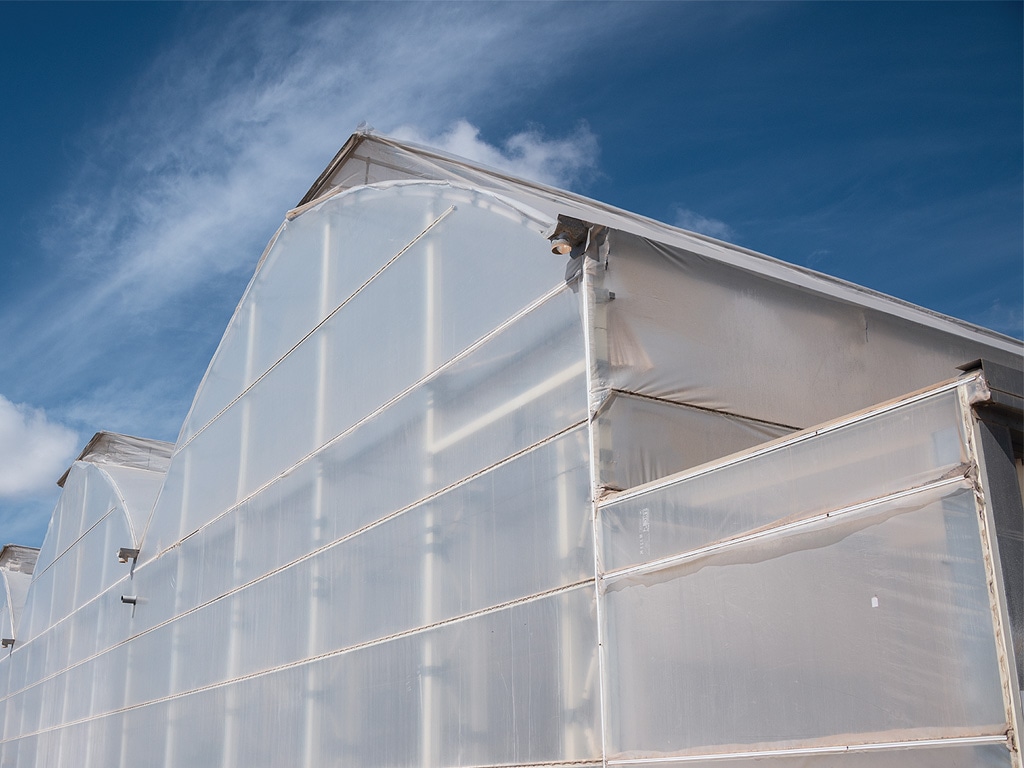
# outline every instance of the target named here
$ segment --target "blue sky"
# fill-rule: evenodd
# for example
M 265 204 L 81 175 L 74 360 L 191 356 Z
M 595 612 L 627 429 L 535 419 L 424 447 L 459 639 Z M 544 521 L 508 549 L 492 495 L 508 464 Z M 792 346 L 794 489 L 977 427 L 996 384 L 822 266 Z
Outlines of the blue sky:
M 643 3 L 329 4 L 0 3 L 0 341 L 0 541 L 40 545 L 58 492 L 54 482 L 94 432 L 103 429 L 174 441 L 199 381 L 267 240 L 358 123 L 433 143 L 670 223 L 694 229 L 1019 337 L 1024 327 L 1024 247 L 1022 243 L 1022 3 Z

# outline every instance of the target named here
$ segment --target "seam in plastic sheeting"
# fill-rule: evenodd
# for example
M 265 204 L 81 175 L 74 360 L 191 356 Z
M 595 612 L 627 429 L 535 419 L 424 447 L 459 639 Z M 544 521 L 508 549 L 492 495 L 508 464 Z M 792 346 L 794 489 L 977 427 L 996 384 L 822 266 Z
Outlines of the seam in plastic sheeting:
M 243 397 L 320 328 L 349 303 L 366 288 L 381 274 L 398 259 L 421 240 L 428 233 L 456 210 L 456 206 L 452 205 L 375 272 L 361 285 L 310 330 L 265 371 L 261 374 L 207 422 L 194 433 L 182 444 L 174 449 L 176 455 L 209 427 L 215 421 Z
M 120 502 L 120 507 L 124 515 L 127 526 L 132 539 L 132 547 L 137 546 L 138 538 L 128 510 L 128 503 L 114 478 L 102 467 L 98 467 L 99 471 L 104 475 L 115 493 L 117 498 Z M 104 516 L 105 519 L 115 509 L 110 509 Z
M 550 216 L 519 201 L 492 190 L 450 180 L 426 179 L 396 179 L 370 183 L 344 188 L 339 187 L 322 196 L 291 210 L 286 213 L 286 221 L 292 221 L 333 198 L 366 189 L 385 190 L 410 186 L 438 186 L 468 192 L 492 199 L 545 229 L 550 228 L 554 222 Z
M 597 416 L 604 404 L 608 402 L 607 390 L 602 387 L 597 367 L 599 363 L 595 346 L 595 304 L 594 272 L 606 264 L 607 250 L 604 251 L 605 260 L 591 258 L 591 254 L 586 253 L 581 256 L 583 263 L 580 294 L 582 312 L 587 383 L 588 412 L 587 425 L 589 456 L 588 466 L 591 491 L 591 530 L 593 553 L 595 605 L 598 704 L 600 725 L 600 746 L 602 758 L 607 757 L 607 705 L 605 697 L 606 663 L 604 656 L 604 621 L 602 605 L 600 537 L 599 524 L 599 501 L 603 490 L 600 486 L 600 471 L 599 467 L 600 451 Z M 608 242 L 602 238 L 602 244 Z
M 97 519 L 88 529 L 84 531 L 59 554 L 44 568 L 40 571 L 33 573 L 33 582 L 37 576 L 41 576 L 51 569 L 59 560 L 70 552 L 75 546 L 113 513 L 117 508 L 116 504 Z M 133 529 L 129 519 L 129 530 Z M 127 513 L 125 515 L 127 519 Z
M 225 330 L 230 329 L 252 289 L 263 265 L 267 257 L 286 227 L 287 221 L 284 221 L 278 228 L 268 242 L 259 260 L 252 276 L 243 291 L 240 299 L 227 323 Z M 196 391 L 196 395 L 203 390 L 215 362 L 220 352 L 220 342 L 207 367 Z M 194 410 L 197 400 L 194 396 L 180 430 L 175 445 L 180 442 Z
M 600 501 L 602 507 L 636 498 L 711 472 L 751 460 L 772 452 L 800 443 L 908 405 L 936 396 L 953 389 L 973 383 L 981 376 L 980 372 L 969 376 L 951 380 L 942 384 L 862 410 L 852 415 L 775 440 L 746 452 L 736 454 L 724 460 L 712 462 L 693 469 L 684 471 L 635 488 L 613 493 Z
M 957 476 L 939 480 L 917 487 L 900 491 L 787 523 L 777 524 L 706 545 L 693 550 L 661 558 L 650 562 L 618 569 L 601 575 L 601 580 L 607 585 L 624 578 L 640 576 L 686 564 L 723 551 L 755 542 L 761 539 L 791 532 L 807 526 L 859 512 L 881 505 L 923 494 L 933 493 L 951 487 L 966 489 L 975 488 L 969 469 L 962 466 L 957 469 Z M 892 515 L 900 514 L 910 510 L 906 507 L 899 507 L 891 511 Z
M 589 578 L 577 582 L 513 600 L 441 621 L 391 634 L 383 637 L 324 653 L 188 690 L 82 718 L 24 734 L 19 734 L 16 738 L 0 740 L 0 744 L 11 743 L 20 739 L 60 730 L 69 727 L 153 705 L 183 698 L 195 694 L 226 687 L 231 685 L 355 652 L 442 627 L 460 623 L 522 605 L 583 589 L 593 583 L 594 579 Z M 166 625 L 161 624 L 134 637 L 138 637 Z M 80 664 L 77 664 L 60 671 L 60 675 Z M 582 764 L 593 764 L 592 760 Z M 209 602 L 216 602 L 220 597 Z M 108 651 L 118 646 L 111 646 Z M 33 685 L 39 685 L 43 680 Z M 565 764 L 561 762 L 552 765 Z M 21 690 L 27 690 L 33 686 Z
M 796 431 L 800 428 L 795 426 L 767 420 L 756 417 L 689 403 L 623 389 L 610 388 L 606 398 L 602 404 L 597 415 L 606 410 L 610 400 L 619 397 L 631 398 L 708 413 L 731 418 L 740 419 L 762 425 Z
M 115 649 L 149 633 L 163 628 L 224 598 L 231 596 L 316 556 L 325 551 L 345 543 L 357 536 L 382 525 L 416 508 L 498 469 L 528 453 L 535 451 L 584 426 L 586 422 L 580 421 L 499 461 L 408 505 L 304 554 L 297 558 L 211 599 L 175 615 L 136 634 L 131 635 L 77 662 L 59 670 L 0 698 L 1 702 L 61 675 L 70 670 L 92 661 Z M 32 638 L 32 642 L 66 621 L 87 606 L 98 600 L 129 578 L 127 574 L 97 595 L 83 603 L 73 611 Z M 510 605 L 534 599 L 536 594 L 501 604 Z M 574 583 L 569 587 L 597 582 L 592 578 Z M 438 623 L 448 623 L 465 617 L 459 616 Z M 564 585 L 549 591 L 563 591 L 569 588 Z M 139 566 L 140 570 L 158 558 L 154 558 Z M 29 646 L 15 646 L 14 653 Z M 300 662 L 292 662 L 289 666 L 294 666 Z
M 791 756 L 807 756 L 854 752 L 921 748 L 922 747 L 978 745 L 1006 743 L 1007 739 L 1006 735 L 982 735 L 978 736 L 957 737 L 845 745 L 721 753 L 699 755 L 665 756 L 630 759 L 609 759 L 607 765 L 636 765 L 683 762 L 698 762 L 731 759 L 757 758 Z

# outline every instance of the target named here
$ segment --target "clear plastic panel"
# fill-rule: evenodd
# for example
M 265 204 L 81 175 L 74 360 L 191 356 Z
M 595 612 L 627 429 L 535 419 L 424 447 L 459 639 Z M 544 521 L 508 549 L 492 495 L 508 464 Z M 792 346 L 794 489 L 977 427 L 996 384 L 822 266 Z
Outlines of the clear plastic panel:
M 372 628 L 385 618 L 394 631 L 416 625 L 416 616 L 403 619 L 404 614 L 370 615 L 337 608 L 355 598 L 348 585 L 359 582 L 363 612 L 373 612 L 393 599 L 421 606 L 419 579 L 425 555 L 441 547 L 446 588 L 435 592 L 433 614 L 450 616 L 531 594 L 586 577 L 593 569 L 589 518 L 586 432 L 578 429 L 467 482 L 297 567 L 309 584 L 320 585 L 313 592 L 333 616 L 345 616 L 346 633 L 361 632 L 373 638 Z M 316 464 L 302 467 L 189 540 L 136 573 L 145 602 L 138 609 L 134 625 L 137 631 L 188 608 L 195 607 L 296 560 L 316 548 L 354 531 L 335 523 L 328 534 L 329 501 L 317 489 Z M 477 574 L 471 583 L 449 584 L 467 573 Z M 385 569 L 394 572 L 381 581 L 368 575 Z M 405 552 L 402 557 L 379 557 L 379 553 Z M 299 585 L 300 594 L 310 593 L 310 587 Z M 325 648 L 338 647 L 320 639 Z M 309 623 L 302 615 L 299 626 Z
M 150 560 L 181 539 L 186 514 L 185 499 L 191 485 L 193 472 L 193 455 L 201 453 L 190 445 L 188 449 L 182 451 L 172 458 L 165 480 L 155 504 L 140 545 L 139 563 Z M 218 424 L 214 424 L 209 429 L 216 430 Z M 233 469 L 237 474 L 237 465 Z
M 318 346 L 311 341 L 300 346 L 231 408 L 240 411 L 241 434 L 232 437 L 236 444 L 240 441 L 241 462 L 237 481 L 239 498 L 244 498 L 279 475 L 318 447 L 319 424 L 325 417 L 323 405 L 318 406 L 318 383 L 322 377 L 318 375 Z
M 311 711 L 319 737 L 310 750 L 323 762 L 333 760 L 364 765 L 493 765 L 593 759 L 600 755 L 595 687 L 588 690 L 585 681 L 596 656 L 592 588 L 584 588 L 324 660 L 307 668 L 280 673 L 301 691 L 312 683 L 326 704 Z M 249 705 L 244 709 L 242 732 L 253 733 L 256 729 L 243 726 L 247 719 L 260 714 L 259 702 L 287 681 L 264 678 L 264 690 L 239 697 Z M 249 763 L 272 744 L 261 739 L 248 745 Z M 296 716 L 307 711 L 296 706 Z
M 43 734 L 47 759 L 57 759 L 69 746 L 78 745 L 77 764 L 158 763 L 166 766 L 291 764 L 303 756 L 307 764 L 331 764 L 343 760 L 370 766 L 436 764 L 502 765 L 599 759 L 600 743 L 596 686 L 588 685 L 597 667 L 592 585 L 455 623 L 174 699 L 139 707 Z M 59 723 L 60 717 L 49 708 L 73 695 L 81 696 L 64 718 L 88 711 L 92 717 L 124 705 L 90 696 L 88 673 L 111 675 L 100 688 L 135 691 L 130 700 L 155 694 L 160 686 L 145 692 L 138 686 L 148 648 L 138 652 L 138 666 L 118 648 L 108 660 L 45 683 L 25 693 L 44 701 L 42 722 L 21 722 L 19 728 L 4 731 L 8 739 Z M 6 755 L 16 743 L 19 765 L 27 739 L 5 744 Z M 22 697 L 16 704 L 40 709 Z
M 74 594 L 72 611 L 83 605 L 129 573 L 130 565 L 118 561 L 117 554 L 119 547 L 132 546 L 132 537 L 123 510 L 119 507 L 114 509 L 77 542 L 65 556 L 74 563 L 73 578 L 70 583 L 65 582 L 63 586 Z
M 598 417 L 598 426 L 603 454 L 608 458 L 601 463 L 599 483 L 602 487 L 622 490 L 641 485 L 786 435 L 792 430 L 739 417 L 615 392 Z
M 21 713 L 20 728 L 14 732 L 29 734 L 39 730 L 44 692 L 42 686 L 34 686 L 15 696 L 12 704 L 14 711 Z
M 133 641 L 139 659 L 172 658 L 170 631 L 187 638 L 221 636 L 224 641 L 187 665 L 187 671 L 166 690 L 147 687 L 167 685 L 166 675 L 154 669 L 132 694 L 133 704 L 345 648 L 587 580 L 592 573 L 585 430 L 578 430 L 359 535 L 315 555 Z M 209 563 L 184 590 L 211 600 L 202 575 L 216 569 Z M 251 561 L 238 576 L 246 578 L 267 564 Z M 145 623 L 149 600 L 139 610 L 139 620 Z
M 142 535 L 157 496 L 163 484 L 165 476 L 164 472 L 128 467 L 105 465 L 103 469 L 113 481 L 117 491 L 124 500 L 124 506 L 129 517 L 134 535 L 131 544 L 126 543 L 118 546 L 136 546 Z
M 441 202 L 459 205 L 456 211 L 413 246 L 271 372 L 234 407 L 249 408 L 241 418 L 246 458 L 240 483 L 243 496 L 261 486 L 314 449 L 395 396 L 558 284 L 551 280 L 551 272 L 531 263 L 530 252 L 537 252 L 548 267 L 549 256 L 540 235 L 505 215 L 496 215 L 491 198 L 476 199 L 468 192 L 449 190 Z M 518 262 L 513 275 L 503 275 L 500 293 L 481 289 L 494 279 L 495 260 L 514 259 Z M 487 242 L 488 258 L 481 259 L 478 249 Z
M 422 227 L 452 205 L 453 212 L 378 276 L 265 377 L 175 456 L 147 535 L 146 550 L 155 554 L 195 529 L 195 521 L 205 522 L 295 463 L 315 447 L 347 428 L 558 285 L 560 276 L 536 224 L 488 195 L 427 183 L 376 191 L 418 204 Z M 292 322 L 287 301 L 259 309 L 280 328 Z M 329 220 L 335 199 L 300 217 L 301 221 Z M 243 302 L 258 306 L 261 294 L 258 280 Z M 297 241 L 295 259 L 308 258 L 309 242 Z M 539 336 L 519 341 L 543 343 L 553 335 L 544 328 Z M 274 251 L 287 252 L 289 239 L 280 237 Z M 225 456 L 239 456 L 239 464 L 223 466 Z M 334 288 L 327 304 L 343 299 Z M 213 488 L 207 474 L 216 473 L 219 487 Z M 266 359 L 255 367 L 265 369 L 277 360 Z M 485 286 L 501 283 L 501 291 L 485 290 Z M 312 328 L 294 334 L 292 345 Z M 188 499 L 182 495 L 186 482 L 191 490 Z M 184 517 L 182 528 L 174 523 Z M 182 505 L 187 515 L 177 514 Z
M 127 667 L 125 695 L 126 706 L 132 706 L 166 697 L 172 692 L 170 682 L 170 664 L 153 664 L 154 659 L 170 659 L 174 637 L 170 627 L 165 626 L 133 638 L 131 642 L 122 647 Z M 217 603 L 214 611 L 223 622 L 219 634 L 197 633 L 190 635 L 197 643 L 203 638 L 219 637 L 220 641 L 216 644 L 222 646 L 227 645 L 226 640 L 234 631 L 222 603 Z M 189 666 L 206 667 L 209 657 L 218 655 L 218 651 L 213 648 L 214 643 L 205 643 L 202 655 L 189 661 Z M 181 621 L 188 621 L 191 616 Z M 206 630 L 212 629 L 207 625 Z
M 35 577 L 44 572 L 77 536 L 77 532 L 81 526 L 82 507 L 84 500 L 85 473 L 89 465 L 82 462 L 75 462 L 70 469 L 68 476 L 51 518 L 33 570 Z
M 814 438 L 781 447 L 732 465 L 681 479 L 662 488 L 618 501 L 602 503 L 600 532 L 603 570 L 608 571 L 681 553 L 785 520 L 790 522 L 939 479 L 948 473 L 967 472 L 956 390 L 950 390 L 889 412 L 878 414 Z
M 60 509 L 60 520 L 56 528 L 56 539 L 52 558 L 57 559 L 79 536 L 83 528 L 83 517 L 86 513 L 89 480 L 94 466 L 84 462 L 75 462 L 62 490 Z M 37 569 L 47 566 L 37 562 Z
M 120 498 L 113 486 L 111 479 L 104 471 L 94 464 L 82 462 L 85 466 L 86 486 L 86 491 L 78 517 L 80 524 L 76 535 L 65 543 L 64 550 L 69 549 L 83 536 L 115 507 L 123 508 Z
M 127 658 L 127 648 L 123 645 L 105 652 L 81 667 L 92 671 L 93 679 L 93 687 L 86 692 L 82 692 L 82 696 L 88 698 L 90 714 L 94 715 L 117 710 L 126 704 L 126 685 L 128 677 Z M 160 665 L 152 665 L 156 668 Z
M 181 438 L 188 439 L 345 300 L 390 259 L 407 246 L 452 205 L 456 205 L 459 222 L 451 234 L 437 234 L 448 250 L 463 254 L 461 266 L 445 273 L 445 283 L 433 286 L 438 290 L 439 307 L 451 307 L 470 314 L 486 326 L 489 315 L 499 314 L 516 301 L 515 283 L 555 284 L 556 272 L 536 224 L 524 229 L 522 216 L 492 198 L 437 183 L 376 189 L 364 189 L 337 196 L 285 225 L 226 333 Z M 513 288 L 496 295 L 479 289 L 495 280 L 496 266 L 510 257 L 518 263 L 515 272 L 502 272 L 502 283 Z M 459 302 L 446 302 L 445 284 L 458 293 Z M 424 297 L 426 282 L 403 298 Z M 547 269 L 535 270 L 530 258 L 532 251 Z M 482 248 L 487 249 L 487 258 L 479 258 Z
M 585 415 L 586 393 L 582 334 L 575 295 L 565 290 L 531 311 L 478 348 L 349 433 L 311 460 L 321 464 L 325 490 L 334 494 L 330 524 L 340 524 L 346 531 L 353 513 L 365 522 L 419 499 L 570 426 Z M 239 436 L 244 434 L 246 399 L 260 396 L 258 386 L 217 420 L 175 457 L 145 540 L 146 551 L 154 555 L 227 510 L 239 499 Z M 284 453 L 275 453 L 275 442 L 260 447 L 274 457 L 279 473 L 288 469 Z M 361 485 L 377 498 L 361 497 Z M 422 468 L 429 460 L 435 467 L 425 475 Z M 258 480 L 246 477 L 246 487 L 252 487 Z M 302 449 L 291 461 L 302 459 Z
M 43 682 L 38 687 L 40 691 L 39 730 L 52 728 L 60 724 L 63 713 L 63 706 L 67 692 L 67 683 L 66 674 L 60 674 Z
M 33 573 L 33 580 L 26 599 L 26 605 L 22 617 L 20 630 L 22 642 L 26 642 L 36 636 L 50 624 L 54 586 L 52 569 Z
M 149 559 L 171 546 L 212 518 L 230 508 L 238 500 L 238 482 L 241 463 L 241 440 L 244 409 L 236 407 L 229 409 L 211 424 L 198 438 L 172 458 L 167 477 L 149 523 L 143 542 L 144 550 L 140 559 Z
M 315 458 L 322 472 L 325 503 L 334 511 L 323 523 L 329 540 L 411 504 L 515 454 L 585 419 L 586 387 L 581 330 L 577 321 L 574 297 L 563 292 L 489 342 L 357 428 Z M 524 337 L 534 339 L 541 333 L 538 345 L 524 346 Z
M 50 597 L 50 609 L 49 620 L 46 626 L 56 623 L 70 612 L 73 604 L 74 592 L 74 575 L 77 563 L 75 562 L 77 553 L 73 552 L 70 556 L 66 554 L 57 560 L 47 571 L 45 575 L 49 578 L 53 586 L 52 593 Z
M 23 612 L 32 578 L 31 574 L 17 571 L 5 571 L 7 582 L 7 588 L 10 599 L 9 607 L 11 622 L 11 628 L 14 633 L 9 637 L 16 637 L 20 624 L 20 619 Z
M 727 547 L 693 562 L 613 582 L 605 596 L 609 754 L 637 756 L 742 751 L 757 748 L 881 742 L 1001 733 L 1007 728 L 973 489 L 966 480 L 825 520 L 747 544 Z
M 363 189 L 333 198 L 312 211 L 286 223 L 229 326 L 208 371 L 181 437 L 187 440 L 288 351 L 291 347 L 420 233 L 441 211 L 434 212 L 437 186 L 391 190 Z M 328 266 L 326 280 L 323 271 L 325 255 Z
M 222 764 L 221 751 L 228 753 L 232 765 L 283 765 L 305 760 L 311 765 L 349 763 L 370 766 L 457 765 L 515 765 L 599 758 L 600 742 L 596 688 L 585 683 L 596 662 L 596 640 L 593 619 L 593 588 L 587 587 L 288 669 L 188 696 L 170 718 L 171 701 L 132 712 L 155 711 L 146 721 L 176 735 L 173 739 L 154 733 L 154 743 L 174 746 L 169 765 Z
M 7 599 L 7 589 L 3 582 L 6 581 L 7 573 L 0 571 L 0 604 L 0 636 L 7 638 L 15 638 L 15 627 L 13 615 L 13 608 L 9 603 Z
M 126 518 L 121 508 L 117 507 L 99 521 L 46 570 L 36 575 L 28 591 L 19 640 L 28 641 L 46 632 L 67 633 L 67 628 L 59 626 L 71 615 L 128 575 L 130 566 L 119 562 L 116 556 L 119 547 L 130 544 L 131 537 Z
M 63 494 L 58 500 L 53 511 L 33 569 L 33 575 L 37 576 L 47 568 L 53 561 L 58 553 L 57 548 L 58 531 L 63 512 Z
M 107 656 L 97 654 L 126 638 L 130 626 L 131 608 L 121 603 L 119 591 L 115 588 L 72 614 L 37 637 L 28 645 L 20 644 L 16 647 L 18 655 L 17 674 L 12 675 L 10 693 L 26 687 L 38 685 L 44 679 L 83 662 L 88 667 L 101 663 Z M 114 680 L 109 673 L 103 680 Z M 106 688 L 101 687 L 95 690 L 106 692 Z
M 191 409 L 181 428 L 176 444 L 178 448 L 190 439 L 241 393 L 254 377 L 250 369 L 256 308 L 252 301 L 247 301 L 247 293 L 231 318 L 218 347 L 193 400 Z M 174 460 L 172 455 L 172 469 Z

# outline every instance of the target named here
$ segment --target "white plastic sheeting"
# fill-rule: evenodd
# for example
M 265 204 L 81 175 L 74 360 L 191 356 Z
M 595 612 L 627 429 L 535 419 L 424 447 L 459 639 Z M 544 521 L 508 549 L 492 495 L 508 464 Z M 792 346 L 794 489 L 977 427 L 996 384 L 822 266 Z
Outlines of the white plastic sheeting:
M 0 568 L 0 588 L 0 632 L 3 638 L 12 639 L 16 637 L 15 633 L 26 599 L 32 575 Z
M 978 346 L 976 341 L 864 306 L 845 302 L 722 263 L 695 252 L 670 247 L 618 231 L 608 234 L 606 270 L 597 272 L 600 288 L 615 293 L 614 301 L 607 302 L 608 387 L 795 428 L 804 428 L 859 410 L 951 377 L 956 366 L 980 357 L 1012 361 L 1014 354 Z
M 562 214 L 596 224 L 655 243 L 670 252 L 684 252 L 711 263 L 727 266 L 843 303 L 872 310 L 947 334 L 985 346 L 991 359 L 1020 361 L 1021 345 L 1019 341 L 820 273 L 697 233 L 689 232 L 562 190 L 523 180 L 434 149 L 396 140 L 367 131 L 353 135 L 303 199 L 301 210 L 315 204 L 315 200 L 359 185 L 404 179 L 444 179 L 498 192 L 546 214 L 552 218 Z
M 811 439 L 786 443 L 757 455 L 612 498 L 601 506 L 601 545 L 606 623 L 609 760 L 788 750 L 794 751 L 957 738 L 1001 739 L 1010 725 L 1003 695 L 984 546 L 957 390 L 950 390 L 862 419 Z M 902 765 L 935 765 L 931 752 L 905 752 Z
M 982 356 L 1015 360 L 1014 342 L 802 270 L 679 232 L 668 250 L 648 237 L 667 229 L 596 204 L 369 139 L 323 177 L 336 191 L 291 213 L 268 247 L 206 373 L 163 475 L 98 445 L 71 468 L 39 560 L 13 653 L 0 659 L 0 765 L 536 766 L 650 763 L 734 765 L 1012 765 L 1014 711 L 999 592 L 968 398 L 982 396 L 977 376 L 807 432 L 794 431 L 952 376 L 957 364 Z M 634 232 L 595 230 L 582 278 L 568 284 L 544 234 L 564 205 L 570 214 L 628 223 Z M 117 548 L 140 546 L 139 562 L 117 563 Z
M 173 445 L 165 442 L 108 432 L 100 432 L 95 434 L 79 455 L 76 461 L 85 461 L 92 464 L 121 468 L 133 468 L 149 470 L 155 472 L 166 472 Z M 58 480 L 58 485 L 64 487 L 71 468 Z

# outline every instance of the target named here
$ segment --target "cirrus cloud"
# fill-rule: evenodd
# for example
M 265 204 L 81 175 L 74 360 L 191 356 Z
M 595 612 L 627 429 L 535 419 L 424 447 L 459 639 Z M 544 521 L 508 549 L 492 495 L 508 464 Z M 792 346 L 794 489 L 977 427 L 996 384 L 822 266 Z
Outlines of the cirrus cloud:
M 498 145 L 489 144 L 481 138 L 479 129 L 465 119 L 459 119 L 439 135 L 426 136 L 413 126 L 404 125 L 391 133 L 395 138 L 434 147 L 450 153 L 514 175 L 553 186 L 569 187 L 596 171 L 599 153 L 598 140 L 586 122 L 580 122 L 572 133 L 562 138 L 548 138 L 540 128 L 532 128 L 512 134 Z
M 680 207 L 676 211 L 673 223 L 677 227 L 723 240 L 735 240 L 735 232 L 727 223 L 704 215 L 692 210 Z

